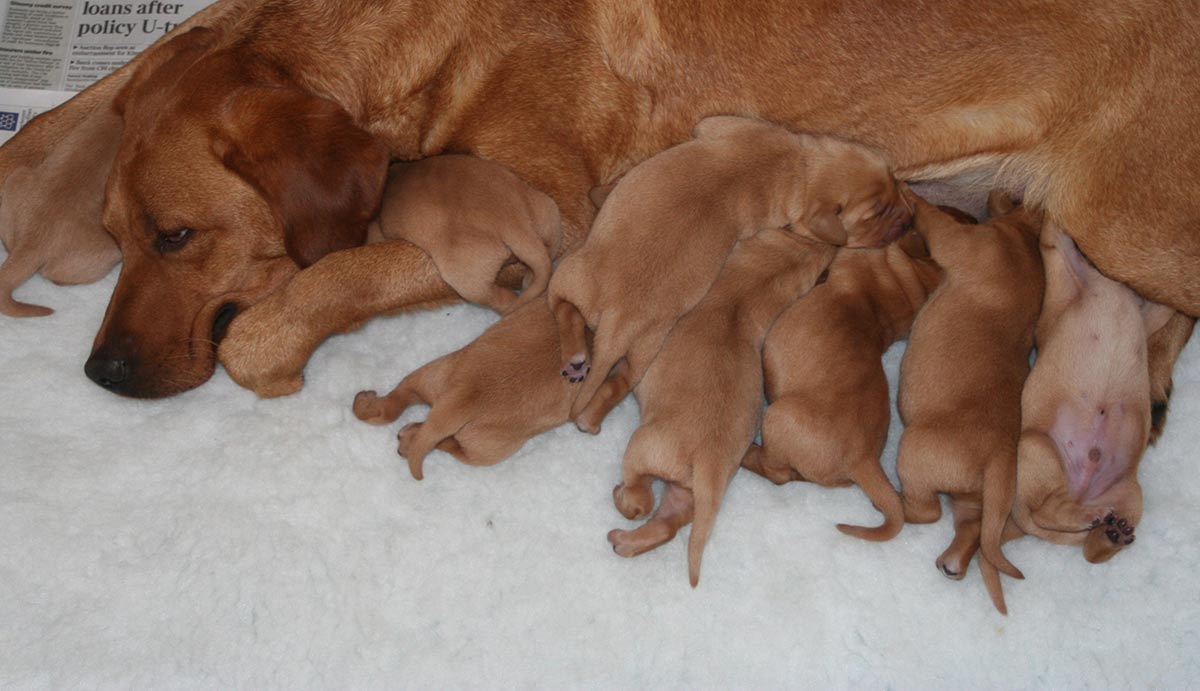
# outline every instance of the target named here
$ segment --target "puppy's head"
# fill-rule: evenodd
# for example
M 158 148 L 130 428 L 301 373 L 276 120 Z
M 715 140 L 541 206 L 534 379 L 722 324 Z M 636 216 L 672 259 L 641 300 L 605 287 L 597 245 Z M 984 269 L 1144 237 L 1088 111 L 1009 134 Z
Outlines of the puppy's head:
M 912 219 L 912 209 L 882 156 L 864 147 L 828 137 L 816 137 L 810 161 L 804 214 L 801 221 L 816 237 L 832 244 L 850 247 L 880 247 L 902 236 Z
M 85 371 L 95 382 L 117 394 L 157 398 L 197 386 L 209 377 L 215 366 L 215 347 L 232 317 L 328 252 L 361 244 L 381 199 L 388 157 L 387 148 L 353 124 L 349 115 L 336 104 L 282 82 L 234 49 L 222 49 L 214 32 L 199 28 L 175 38 L 151 56 L 115 101 L 125 120 L 124 134 L 108 182 L 103 221 L 121 249 L 124 265 Z

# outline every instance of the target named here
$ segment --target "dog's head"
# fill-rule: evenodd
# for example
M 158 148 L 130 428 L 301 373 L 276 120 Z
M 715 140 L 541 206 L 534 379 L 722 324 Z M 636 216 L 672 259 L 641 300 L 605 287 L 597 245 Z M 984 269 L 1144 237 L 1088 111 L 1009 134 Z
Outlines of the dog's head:
M 888 244 L 902 235 L 912 220 L 912 209 L 904 197 L 885 159 L 880 155 L 866 148 L 829 137 L 816 137 L 809 165 L 808 188 L 805 201 L 805 213 L 801 221 L 815 236 L 832 244 L 850 247 L 878 247 Z
M 126 121 L 124 132 L 108 183 L 103 221 L 120 246 L 124 266 L 85 370 L 90 379 L 115 393 L 137 397 L 163 397 L 203 384 L 215 369 L 215 347 L 233 316 L 327 253 L 364 243 L 367 224 L 379 208 L 389 155 L 385 146 L 353 123 L 349 114 L 336 104 L 259 71 L 234 48 L 222 47 L 212 31 L 199 28 L 171 40 L 150 57 L 114 102 Z

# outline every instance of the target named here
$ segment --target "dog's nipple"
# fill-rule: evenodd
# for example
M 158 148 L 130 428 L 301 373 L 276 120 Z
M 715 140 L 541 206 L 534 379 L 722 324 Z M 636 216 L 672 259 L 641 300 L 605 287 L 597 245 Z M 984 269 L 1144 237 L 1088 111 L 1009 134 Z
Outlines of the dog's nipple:
M 1089 461 L 1095 464 L 1099 463 L 1101 457 L 1101 453 L 1100 449 L 1093 447 L 1089 452 L 1088 457 Z

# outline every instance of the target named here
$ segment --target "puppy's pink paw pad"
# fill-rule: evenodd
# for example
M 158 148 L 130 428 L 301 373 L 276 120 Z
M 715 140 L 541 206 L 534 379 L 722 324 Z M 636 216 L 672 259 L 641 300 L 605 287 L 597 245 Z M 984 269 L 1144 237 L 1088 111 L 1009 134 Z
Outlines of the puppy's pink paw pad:
M 577 383 L 583 381 L 590 371 L 590 365 L 585 358 L 573 358 L 567 362 L 560 374 L 567 379 L 571 383 Z
M 1132 523 L 1114 514 L 1110 514 L 1106 518 L 1104 522 L 1106 526 L 1105 531 L 1105 535 L 1113 545 L 1131 545 L 1135 540 L 1135 528 Z

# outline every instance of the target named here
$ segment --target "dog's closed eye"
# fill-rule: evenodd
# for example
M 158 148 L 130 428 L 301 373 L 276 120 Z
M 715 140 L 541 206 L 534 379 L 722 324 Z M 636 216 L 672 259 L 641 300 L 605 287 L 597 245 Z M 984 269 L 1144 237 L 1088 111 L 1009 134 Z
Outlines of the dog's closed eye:
M 183 227 L 168 233 L 164 232 L 157 235 L 154 242 L 155 247 L 159 252 L 164 254 L 177 251 L 187 244 L 194 232 L 191 228 Z

